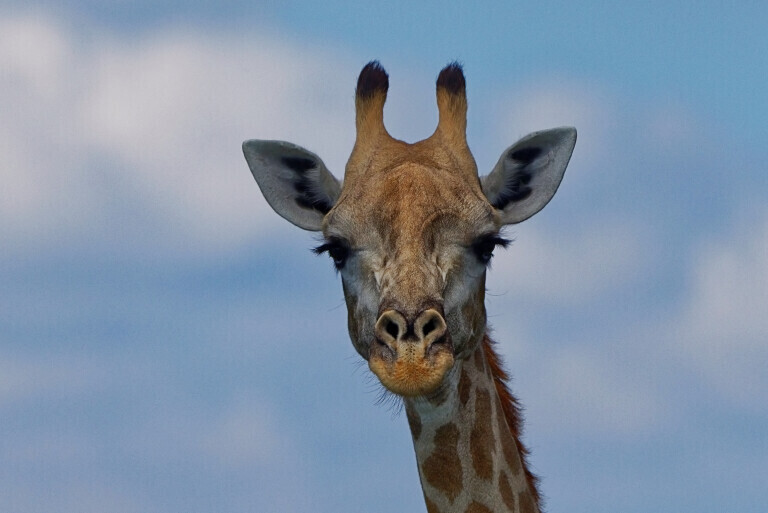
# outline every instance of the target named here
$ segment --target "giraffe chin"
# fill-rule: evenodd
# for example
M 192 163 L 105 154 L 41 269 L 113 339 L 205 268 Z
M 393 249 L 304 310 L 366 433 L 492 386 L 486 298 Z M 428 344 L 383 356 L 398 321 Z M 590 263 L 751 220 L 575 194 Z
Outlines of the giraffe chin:
M 378 378 L 384 387 L 395 394 L 406 397 L 413 397 L 429 395 L 436 391 L 442 383 L 449 370 L 453 367 L 455 359 L 450 345 L 442 344 L 434 344 L 422 355 L 417 355 L 411 350 L 400 351 L 392 350 L 375 341 L 371 346 L 368 363 L 371 370 Z

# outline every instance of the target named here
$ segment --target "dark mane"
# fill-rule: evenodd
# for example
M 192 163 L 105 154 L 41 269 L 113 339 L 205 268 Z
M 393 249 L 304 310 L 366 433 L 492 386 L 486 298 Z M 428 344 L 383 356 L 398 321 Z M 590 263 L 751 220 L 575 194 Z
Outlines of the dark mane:
M 483 340 L 483 349 L 493 377 L 497 393 L 500 400 L 507 424 L 516 443 L 528 485 L 536 505 L 540 507 L 541 500 L 538 488 L 539 478 L 529 470 L 527 459 L 529 452 L 520 439 L 522 432 L 522 416 L 521 407 L 517 399 L 511 392 L 508 386 L 509 376 L 504 369 L 502 359 L 494 349 L 495 342 L 486 334 Z

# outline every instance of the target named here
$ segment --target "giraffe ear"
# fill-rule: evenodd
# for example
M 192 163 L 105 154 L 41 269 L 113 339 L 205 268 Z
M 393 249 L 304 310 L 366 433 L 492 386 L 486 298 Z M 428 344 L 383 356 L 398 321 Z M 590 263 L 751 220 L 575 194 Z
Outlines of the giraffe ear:
M 481 179 L 482 189 L 488 200 L 494 207 L 502 211 L 501 217 L 504 224 L 513 224 L 518 223 L 532 216 L 542 209 L 554 195 L 562 179 L 576 142 L 576 129 L 572 127 L 563 127 L 532 133 L 521 139 L 505 151 L 490 174 Z
M 306 230 L 321 231 L 323 218 L 334 205 L 340 194 L 341 184 L 328 170 L 320 158 L 312 152 L 291 143 L 280 141 L 251 140 L 243 142 L 243 152 L 253 175 L 266 200 L 277 213 L 290 222 Z

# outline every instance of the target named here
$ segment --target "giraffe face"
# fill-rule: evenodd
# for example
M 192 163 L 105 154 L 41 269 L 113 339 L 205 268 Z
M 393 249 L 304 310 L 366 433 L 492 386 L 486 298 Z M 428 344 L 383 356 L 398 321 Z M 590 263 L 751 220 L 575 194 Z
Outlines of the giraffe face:
M 456 359 L 471 354 L 481 339 L 485 326 L 484 291 L 485 271 L 496 245 L 506 243 L 497 233 L 501 226 L 498 214 L 476 185 L 472 188 L 456 170 L 440 166 L 439 161 L 418 159 L 420 147 L 405 151 L 414 157 L 395 166 L 368 172 L 343 192 L 336 205 L 326 216 L 323 231 L 326 242 L 320 249 L 329 253 L 341 275 L 348 311 L 348 328 L 354 347 L 368 362 L 371 369 L 390 391 L 406 396 L 429 394 L 439 387 Z
M 264 196 L 277 213 L 301 228 L 322 232 L 326 241 L 315 251 L 329 254 L 340 273 L 348 310 L 348 329 L 354 346 L 386 388 L 402 396 L 423 396 L 437 391 L 458 359 L 469 357 L 485 332 L 484 286 L 486 268 L 496 246 L 507 244 L 498 231 L 505 225 L 523 221 L 544 207 L 558 188 L 577 138 L 574 128 L 558 128 L 530 134 L 505 150 L 491 173 L 481 179 L 465 137 L 467 105 L 463 72 L 456 63 L 443 68 L 437 80 L 438 127 L 432 136 L 411 145 L 390 137 L 383 124 L 383 109 L 388 86 L 388 75 L 375 61 L 361 71 L 356 92 L 356 143 L 348 161 L 343 184 L 334 178 L 317 155 L 289 142 L 254 140 L 243 143 L 244 155 Z

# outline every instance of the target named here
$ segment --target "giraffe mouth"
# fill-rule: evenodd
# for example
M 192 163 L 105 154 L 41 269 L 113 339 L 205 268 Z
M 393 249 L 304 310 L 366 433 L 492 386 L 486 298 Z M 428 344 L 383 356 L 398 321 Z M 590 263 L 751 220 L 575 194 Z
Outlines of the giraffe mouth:
M 453 346 L 450 337 L 447 333 L 440 338 L 428 344 L 412 339 L 402 340 L 395 343 L 385 343 L 376 337 L 371 344 L 368 362 L 371 370 L 388 390 L 400 396 L 409 397 L 428 395 L 435 391 L 442 383 L 448 372 L 453 366 L 455 360 Z

